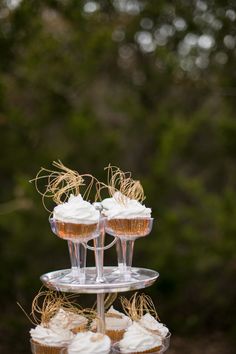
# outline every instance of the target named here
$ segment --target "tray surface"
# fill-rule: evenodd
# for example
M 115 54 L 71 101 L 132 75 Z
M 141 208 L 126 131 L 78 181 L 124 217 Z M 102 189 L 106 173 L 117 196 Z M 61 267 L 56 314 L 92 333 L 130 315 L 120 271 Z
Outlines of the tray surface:
M 59 270 L 47 273 L 41 276 L 40 278 L 44 285 L 51 289 L 59 291 L 75 293 L 87 293 L 94 294 L 105 293 L 122 292 L 145 288 L 153 284 L 159 276 L 159 273 L 153 270 L 142 268 L 132 268 L 131 279 L 127 279 L 118 271 L 117 267 L 104 267 L 104 282 L 96 282 L 96 267 L 86 267 L 86 278 L 85 282 L 81 284 L 78 279 L 73 274 L 70 269 Z

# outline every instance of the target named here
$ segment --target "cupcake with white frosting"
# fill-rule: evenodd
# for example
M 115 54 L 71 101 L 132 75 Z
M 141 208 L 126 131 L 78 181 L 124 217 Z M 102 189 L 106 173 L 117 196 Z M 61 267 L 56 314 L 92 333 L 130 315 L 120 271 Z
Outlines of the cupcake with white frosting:
M 90 203 L 84 200 L 80 194 L 77 196 L 71 194 L 67 202 L 62 203 L 57 205 L 53 210 L 52 227 L 55 227 L 56 234 L 60 237 L 69 240 L 81 239 L 85 239 L 88 237 L 92 238 L 91 235 L 96 234 L 98 228 L 98 224 L 100 215 L 99 211 Z
M 102 214 L 107 217 L 107 232 L 111 231 L 117 236 L 124 236 L 128 238 L 136 237 L 140 237 L 144 236 L 148 234 L 150 230 L 151 216 L 151 209 L 140 203 L 138 200 L 132 199 L 122 194 L 122 193 L 118 191 L 114 193 L 113 197 L 104 199 L 101 203 L 103 207 Z
M 31 340 L 31 349 L 33 354 L 60 354 L 64 352 L 68 345 L 71 341 L 75 335 L 68 329 L 59 328 L 48 328 L 41 325 L 37 325 L 36 328 L 30 330 Z
M 74 337 L 76 332 L 86 330 L 87 322 L 88 322 L 87 318 L 83 316 L 83 310 L 80 309 L 72 302 L 64 294 L 47 290 L 45 291 L 41 291 L 33 298 L 31 315 L 33 320 L 30 321 L 36 326 L 30 330 L 31 344 L 32 353 L 37 354 L 67 354 L 67 347 Z
M 63 329 L 68 329 L 75 333 L 86 331 L 88 322 L 87 318 L 75 312 L 71 311 L 67 309 L 60 308 L 56 314 L 51 318 L 48 324 L 48 327 L 52 329 L 62 328 Z
M 151 209 L 142 204 L 145 198 L 144 191 L 140 181 L 132 179 L 130 172 L 124 172 L 119 167 L 110 165 L 106 167 L 108 183 L 106 184 L 101 184 L 100 188 L 98 188 L 98 194 L 101 198 L 101 193 L 105 188 L 108 192 L 111 198 L 107 198 L 101 201 L 103 215 L 107 217 L 106 229 L 109 234 L 123 238 L 130 239 L 145 236 L 150 232 L 152 224 Z
M 105 313 L 105 330 L 106 335 L 108 335 L 113 342 L 116 342 L 122 339 L 126 329 L 132 324 L 132 320 L 127 316 L 121 312 L 115 310 L 113 306 L 111 306 L 109 310 Z M 96 332 L 97 325 L 96 320 L 94 320 L 91 326 L 92 330 Z
M 127 353 L 131 354 L 142 353 L 157 353 L 161 351 L 162 347 L 162 340 L 158 333 L 147 327 L 138 322 L 134 321 L 132 325 L 127 329 L 124 335 L 122 340 L 118 344 L 117 349 L 119 353 L 125 354 Z
M 127 316 L 121 312 L 115 310 L 112 305 L 109 310 L 106 312 L 105 317 L 105 322 L 106 334 L 110 337 L 112 341 L 118 341 L 122 339 L 126 329 L 132 324 L 132 320 Z
M 74 339 L 71 342 L 68 347 L 68 354 L 109 354 L 110 352 L 111 346 L 111 342 L 110 338 L 106 335 L 105 335 L 98 333 L 94 333 L 90 331 L 87 332 L 79 333 L 75 335 Z
M 147 328 L 147 329 L 155 332 L 163 339 L 168 335 L 169 331 L 169 329 L 163 324 L 155 319 L 150 313 L 146 313 L 146 314 L 142 316 L 138 323 L 145 328 Z
M 167 347 L 165 341 L 169 334 L 170 334 L 168 328 L 160 322 L 151 297 L 144 294 L 139 295 L 136 292 L 129 300 L 126 298 L 122 298 L 121 301 L 125 312 L 131 317 L 133 321 L 132 325 L 127 328 L 121 341 L 114 346 L 114 353 L 130 354 L 157 353 L 161 353 L 165 351 Z

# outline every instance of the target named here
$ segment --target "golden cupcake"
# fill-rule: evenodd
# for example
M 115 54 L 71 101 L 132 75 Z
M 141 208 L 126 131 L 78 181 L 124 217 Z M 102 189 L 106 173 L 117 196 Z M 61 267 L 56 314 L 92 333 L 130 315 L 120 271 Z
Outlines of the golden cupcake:
M 106 335 L 108 335 L 113 342 L 116 342 L 121 340 L 122 339 L 126 329 L 132 324 L 132 320 L 127 316 L 123 313 L 116 310 L 115 310 L 113 306 L 111 306 L 109 310 L 105 313 L 105 331 Z M 92 322 L 92 326 L 91 326 L 93 331 L 96 331 L 97 325 L 97 321 L 96 319 Z

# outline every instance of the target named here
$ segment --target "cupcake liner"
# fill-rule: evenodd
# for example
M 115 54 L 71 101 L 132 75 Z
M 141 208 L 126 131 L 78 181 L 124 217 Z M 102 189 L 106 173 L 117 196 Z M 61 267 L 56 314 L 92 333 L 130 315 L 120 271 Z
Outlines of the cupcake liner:
M 68 238 L 76 238 L 76 239 L 80 238 L 84 238 L 91 235 L 92 234 L 96 231 L 98 224 L 99 223 L 86 224 L 82 224 L 78 223 L 78 224 L 66 222 L 55 220 L 57 234 L 59 237 L 67 239 Z
M 129 353 L 125 352 L 122 352 L 119 347 L 119 343 L 115 343 L 117 344 L 113 347 L 113 350 L 114 354 L 145 354 L 147 353 L 160 354 L 164 352 L 164 350 L 163 346 L 158 346 L 154 348 L 149 349 L 144 351 L 140 351 L 128 352 Z
M 122 235 L 129 236 L 144 236 L 149 233 L 150 218 L 134 218 L 132 219 L 113 219 L 107 220 L 107 227 L 111 229 L 115 232 L 117 236 L 124 236 Z
M 121 340 L 122 339 L 125 332 L 125 330 L 106 330 L 106 335 L 109 336 L 112 341 L 112 342 L 116 342 Z
M 33 354 L 66 354 L 67 352 L 67 348 L 65 347 L 59 347 L 43 345 L 39 343 L 32 340 L 31 341 L 31 350 Z
M 140 354 L 143 353 L 141 354 L 146 353 L 155 353 L 159 351 L 161 351 L 162 347 L 160 346 L 144 351 L 140 352 L 136 352 L 132 354 Z

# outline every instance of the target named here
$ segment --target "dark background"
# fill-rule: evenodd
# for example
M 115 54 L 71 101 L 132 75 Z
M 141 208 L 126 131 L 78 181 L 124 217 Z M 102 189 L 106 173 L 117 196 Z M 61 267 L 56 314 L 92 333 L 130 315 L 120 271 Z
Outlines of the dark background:
M 32 300 L 40 286 L 39 276 L 46 272 L 70 266 L 66 243 L 53 235 L 48 224 L 48 215 L 42 206 L 40 197 L 28 181 L 35 176 L 41 166 L 49 168 L 52 161 L 60 158 L 64 164 L 83 173 L 90 172 L 98 178 L 105 178 L 104 168 L 109 162 L 133 173 L 133 177 L 142 181 L 147 198 L 145 204 L 152 207 L 155 225 L 150 237 L 136 242 L 134 264 L 159 270 L 161 277 L 147 292 L 152 295 L 162 321 L 168 325 L 173 334 L 170 354 L 234 354 L 235 319 L 236 227 L 236 167 L 235 163 L 236 143 L 235 101 L 236 97 L 236 1 L 186 1 L 103 0 L 97 1 L 61 0 L 6 0 L 0 2 L 0 132 L 1 152 L 0 257 L 1 261 L 0 294 L 1 303 L 0 328 L 0 353 L 29 353 L 28 332 L 31 325 L 16 304 L 18 300 L 29 313 Z M 115 250 L 106 253 L 106 264 L 115 263 Z M 85 304 L 88 298 L 81 296 L 81 302 Z

